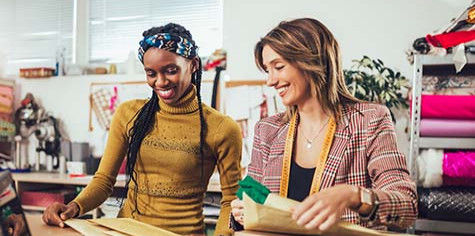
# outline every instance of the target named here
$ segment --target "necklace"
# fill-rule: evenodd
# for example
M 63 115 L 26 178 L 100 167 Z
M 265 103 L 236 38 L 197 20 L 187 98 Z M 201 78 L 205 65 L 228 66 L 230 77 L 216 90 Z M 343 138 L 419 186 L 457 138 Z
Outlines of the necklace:
M 302 134 L 305 139 L 306 143 L 306 147 L 307 149 L 311 149 L 314 141 L 315 141 L 315 140 L 320 134 L 326 126 L 328 123 L 330 119 L 328 118 L 326 122 L 322 126 L 316 135 L 312 138 L 307 138 L 307 137 L 304 132 L 302 128 L 301 131 L 302 129 Z

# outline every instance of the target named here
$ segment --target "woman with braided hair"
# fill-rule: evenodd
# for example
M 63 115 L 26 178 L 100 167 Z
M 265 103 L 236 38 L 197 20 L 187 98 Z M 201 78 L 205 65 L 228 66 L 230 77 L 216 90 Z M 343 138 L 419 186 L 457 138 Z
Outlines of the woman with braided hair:
M 127 176 L 127 197 L 117 217 L 128 217 L 181 234 L 204 234 L 204 227 L 202 209 L 204 196 L 210 178 L 216 166 L 219 172 L 222 191 L 222 206 L 215 234 L 230 234 L 228 227 L 230 203 L 235 197 L 240 178 L 241 136 L 239 127 L 232 119 L 201 103 L 200 89 L 201 81 L 201 62 L 197 54 L 197 47 L 189 31 L 180 25 L 171 23 L 164 26 L 151 28 L 143 33 L 144 38 L 140 43 L 138 56 L 144 67 L 148 83 L 153 90 L 152 97 L 147 100 L 133 100 L 125 102 L 116 110 L 111 126 L 106 148 L 98 170 L 90 184 L 72 201 L 67 205 L 56 203 L 49 206 L 43 214 L 43 220 L 48 224 L 63 227 L 65 220 L 88 212 L 103 203 L 111 194 L 116 177 L 124 156 L 127 156 L 126 170 Z

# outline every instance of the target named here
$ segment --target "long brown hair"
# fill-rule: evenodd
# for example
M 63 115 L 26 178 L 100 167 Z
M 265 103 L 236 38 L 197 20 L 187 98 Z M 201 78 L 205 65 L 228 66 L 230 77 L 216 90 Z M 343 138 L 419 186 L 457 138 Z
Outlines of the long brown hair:
M 360 101 L 351 95 L 346 86 L 342 69 L 340 51 L 338 44 L 331 32 L 319 21 L 311 18 L 301 18 L 290 21 L 284 21 L 272 30 L 256 44 L 254 52 L 255 57 L 255 61 L 259 69 L 264 69 L 262 54 L 264 46 L 268 45 L 284 59 L 301 70 L 306 78 L 312 81 L 311 86 L 316 92 L 318 100 L 322 106 L 323 112 L 328 112 L 338 120 L 341 118 L 343 105 L 356 103 Z M 296 112 L 296 106 L 287 107 L 287 114 L 284 120 L 288 121 L 291 115 Z

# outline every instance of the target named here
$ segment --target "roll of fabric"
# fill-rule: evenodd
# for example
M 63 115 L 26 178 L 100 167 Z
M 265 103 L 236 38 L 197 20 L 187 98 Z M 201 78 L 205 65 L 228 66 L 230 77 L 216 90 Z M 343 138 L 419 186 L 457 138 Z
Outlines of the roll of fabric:
M 446 186 L 470 186 L 475 187 L 475 151 L 460 151 L 452 152 L 439 149 L 427 149 L 421 151 L 417 159 L 418 177 L 418 185 L 427 188 Z
M 424 118 L 452 119 L 475 120 L 475 96 L 471 95 L 422 95 L 421 102 L 421 117 Z
M 475 186 L 475 151 L 459 151 L 457 152 L 444 152 L 444 156 L 442 169 L 443 175 L 443 186 Z
M 447 89 L 442 89 L 434 91 L 424 91 L 423 89 L 422 94 L 425 95 L 475 95 L 475 88 L 445 88 Z
M 422 186 L 426 188 L 437 187 L 441 187 L 443 183 L 443 170 L 442 166 L 443 166 L 444 151 L 441 149 L 423 149 L 417 158 L 416 162 L 418 170 L 417 181 L 418 186 Z
M 420 126 L 420 136 L 423 137 L 475 137 L 475 120 L 463 120 L 441 119 L 430 119 L 421 119 Z
M 424 76 L 422 80 L 422 94 L 431 94 L 460 95 L 474 95 L 475 89 L 475 76 L 467 75 L 462 76 L 456 75 L 458 76 Z
M 418 208 L 420 217 L 429 219 L 438 220 L 456 221 L 475 222 L 475 188 L 467 187 L 445 187 L 441 188 L 427 188 L 418 190 L 419 200 Z

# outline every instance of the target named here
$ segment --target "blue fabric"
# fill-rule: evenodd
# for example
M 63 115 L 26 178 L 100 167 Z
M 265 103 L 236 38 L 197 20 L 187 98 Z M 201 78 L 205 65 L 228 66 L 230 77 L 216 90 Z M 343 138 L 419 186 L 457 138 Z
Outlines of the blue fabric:
M 193 44 L 188 40 L 180 36 L 167 33 L 161 33 L 153 35 L 144 37 L 144 39 L 139 42 L 140 46 L 138 50 L 138 58 L 143 64 L 143 57 L 145 53 L 150 47 L 154 47 L 172 52 L 189 59 L 196 57 L 197 53 L 197 46 Z

